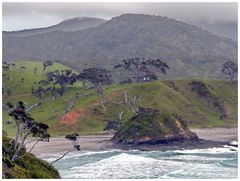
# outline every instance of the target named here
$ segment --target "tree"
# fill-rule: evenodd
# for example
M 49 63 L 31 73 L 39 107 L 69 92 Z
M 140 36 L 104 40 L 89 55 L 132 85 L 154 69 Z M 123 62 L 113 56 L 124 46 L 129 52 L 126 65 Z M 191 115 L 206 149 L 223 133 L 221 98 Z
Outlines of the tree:
M 35 138 L 36 138 L 35 142 L 32 147 L 28 153 L 30 153 L 38 142 L 41 141 L 49 141 L 50 135 L 48 132 L 48 125 L 34 121 L 30 114 L 27 113 L 26 108 L 23 102 L 19 101 L 15 106 L 11 103 L 7 103 L 8 107 L 9 107 L 8 114 L 8 115 L 14 119 L 17 129 L 15 140 L 11 140 L 13 141 L 11 143 L 13 148 L 13 153 L 11 156 L 11 161 L 15 162 L 14 161 L 24 156 L 26 154 L 22 155 L 21 154 L 21 150 L 25 147 L 28 142 L 27 139 L 31 136 Z
M 21 66 L 20 65 L 20 70 L 23 72 L 25 72 L 26 68 L 27 67 Z
M 65 136 L 66 139 L 72 142 L 73 148 L 75 149 L 66 152 L 60 157 L 53 161 L 51 164 L 52 165 L 56 162 L 60 160 L 66 156 L 67 154 L 76 150 L 78 151 L 82 150 L 80 148 L 80 146 L 77 142 L 79 138 L 79 134 L 77 133 L 72 133 L 74 134 L 69 134 Z
M 35 75 L 37 73 L 37 69 L 38 68 L 34 67 L 33 72 Z
M 54 63 L 50 60 L 46 60 L 48 61 L 43 62 L 43 71 L 42 75 L 44 75 L 45 71 L 48 66 L 52 66 L 53 64 Z
M 224 63 L 222 68 L 221 71 L 223 73 L 228 76 L 229 76 L 230 81 L 233 81 L 233 79 L 236 73 L 238 73 L 238 68 L 237 64 L 231 61 L 226 62 Z
M 38 94 L 38 92 L 44 93 L 50 91 L 53 98 L 53 100 L 57 92 L 60 96 L 63 96 L 66 90 L 69 85 L 73 85 L 78 79 L 78 75 L 72 72 L 72 70 L 54 70 L 56 71 L 46 73 L 46 79 L 39 81 L 39 87 L 35 92 L 37 96 Z M 59 86 L 60 86 L 60 88 L 56 88 Z
M 169 69 L 169 66 L 164 62 L 160 59 L 148 59 L 146 60 L 145 58 L 139 59 L 141 58 L 133 58 L 129 59 L 124 59 L 122 64 L 119 64 L 113 67 L 114 69 L 118 69 L 120 68 L 128 72 L 128 74 L 132 74 L 131 75 L 132 82 L 136 82 L 134 83 L 140 82 L 156 80 L 157 78 L 156 72 L 157 73 L 161 73 L 166 74 L 166 69 Z
M 24 81 L 24 78 L 21 78 L 21 82 L 23 85 Z
M 103 92 L 103 86 L 106 85 L 110 84 L 112 83 L 111 76 L 107 70 L 106 69 L 94 68 L 88 68 L 90 69 L 85 69 L 79 74 L 78 79 L 79 80 L 90 82 L 94 87 L 98 95 L 101 99 L 101 103 L 103 108 L 106 109 L 103 103 L 105 100 L 105 98 Z

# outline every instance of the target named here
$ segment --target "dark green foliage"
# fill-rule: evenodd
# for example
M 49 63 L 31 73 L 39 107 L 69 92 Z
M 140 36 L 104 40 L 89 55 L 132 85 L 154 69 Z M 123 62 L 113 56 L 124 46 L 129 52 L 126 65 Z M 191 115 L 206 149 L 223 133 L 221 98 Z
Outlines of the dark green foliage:
M 143 82 L 157 80 L 158 78 L 156 74 L 154 73 L 161 73 L 166 74 L 166 69 L 169 69 L 169 66 L 164 62 L 160 59 L 154 59 L 136 58 L 131 58 L 129 59 L 124 59 L 122 64 L 115 65 L 113 68 L 115 69 L 119 69 L 120 68 L 125 70 L 129 73 L 133 75 L 131 75 L 132 82 Z
M 21 83 L 24 83 L 24 78 L 21 78 Z
M 45 71 L 48 66 L 52 66 L 53 64 L 54 63 L 50 60 L 46 60 L 48 61 L 43 62 L 43 75 Z
M 13 152 L 12 154 L 7 154 L 10 156 L 11 161 L 15 162 L 18 159 L 24 156 L 24 152 L 25 148 L 24 147 L 26 143 L 27 138 L 31 136 L 38 138 L 38 141 L 49 141 L 50 135 L 48 132 L 48 125 L 34 121 L 30 114 L 27 113 L 26 110 L 24 103 L 20 101 L 15 105 L 11 104 L 13 103 L 8 102 L 7 104 L 9 108 L 8 113 L 8 115 L 14 119 L 17 129 L 16 138 L 15 136 L 16 142 L 15 140 L 11 140 L 10 147 Z M 8 153 L 10 149 L 6 148 L 5 150 L 8 151 L 5 153 Z
M 42 97 L 42 93 L 43 94 L 50 91 L 52 95 L 55 95 L 57 93 L 62 96 L 63 96 L 66 90 L 69 85 L 73 85 L 78 80 L 78 76 L 70 70 L 56 70 L 52 72 L 47 72 L 45 76 L 46 76 L 46 79 L 39 81 L 39 86 L 37 90 L 32 94 L 39 98 Z M 59 86 L 60 86 L 60 88 L 56 88 Z
M 7 166 L 8 167 L 14 167 L 15 165 L 15 163 L 8 158 L 9 157 L 3 156 L 2 160 Z
M 221 120 L 228 117 L 227 112 L 227 108 L 226 110 L 225 105 L 222 99 L 221 99 L 214 94 L 212 92 L 212 88 L 206 84 L 200 81 L 191 81 L 193 82 L 189 83 L 191 87 L 191 90 L 197 93 L 198 96 L 203 98 L 207 99 L 208 103 L 208 106 L 212 106 L 215 109 L 220 112 L 219 119 Z
M 74 133 L 72 134 L 68 134 L 64 137 L 67 139 L 72 141 L 76 141 L 78 139 L 79 135 L 78 133 Z
M 187 128 L 186 124 L 182 124 L 182 121 L 179 121 L 174 115 L 170 115 L 165 113 L 160 113 L 160 111 L 155 109 L 147 108 L 140 108 L 138 112 L 126 122 L 123 125 L 118 132 L 114 135 L 113 139 L 119 142 L 128 143 L 135 143 L 139 144 L 144 143 L 151 143 L 155 144 L 156 143 L 187 139 L 195 139 L 198 137 Z
M 105 84 L 110 84 L 111 82 L 111 76 L 107 70 L 98 68 L 88 68 L 90 69 L 85 69 L 79 74 L 79 78 L 82 80 L 86 80 L 92 83 L 93 84 L 100 84 L 98 83 Z
M 205 97 L 211 94 L 210 93 L 210 92 L 208 88 L 203 82 L 199 81 L 193 81 L 190 83 L 191 89 L 191 90 L 197 93 L 199 97 Z
M 103 129 L 106 130 L 115 130 L 115 131 L 120 129 L 122 122 L 119 120 L 109 120 L 108 122 L 107 120 L 107 124 L 105 128 Z
M 8 115 L 12 117 L 13 117 L 16 122 L 16 125 L 23 125 L 25 126 L 21 126 L 21 134 L 25 131 L 30 132 L 27 134 L 32 134 L 32 136 L 41 138 L 42 140 L 46 140 L 48 141 L 50 136 L 47 132 L 48 128 L 49 128 L 47 124 L 35 122 L 33 118 L 32 118 L 30 114 L 26 113 L 24 102 L 20 101 L 15 106 L 10 103 L 6 103 L 9 107 L 9 111 Z
M 20 178 L 60 178 L 58 171 L 52 166 L 50 165 L 45 161 L 41 160 L 37 158 L 33 155 L 28 153 L 27 155 L 25 149 L 22 150 L 22 154 L 26 154 L 21 158 L 16 161 L 17 162 L 12 162 L 10 158 L 13 153 L 12 147 L 10 143 L 11 143 L 12 139 L 8 138 L 5 134 L 3 137 L 3 156 L 2 160 L 3 166 L 3 174 L 4 178 L 15 178 L 13 179 Z
M 94 87 L 98 94 L 101 99 L 104 99 L 103 89 L 103 85 L 108 85 L 112 83 L 111 76 L 109 73 L 110 72 L 105 69 L 95 68 L 88 68 L 90 69 L 85 69 L 78 75 L 78 79 L 84 81 L 90 82 Z
M 237 75 L 238 71 L 238 65 L 235 63 L 231 61 L 227 61 L 229 62 L 225 62 L 223 65 L 222 70 L 221 68 L 222 73 L 223 73 L 229 77 L 230 81 L 232 81 L 236 73 Z

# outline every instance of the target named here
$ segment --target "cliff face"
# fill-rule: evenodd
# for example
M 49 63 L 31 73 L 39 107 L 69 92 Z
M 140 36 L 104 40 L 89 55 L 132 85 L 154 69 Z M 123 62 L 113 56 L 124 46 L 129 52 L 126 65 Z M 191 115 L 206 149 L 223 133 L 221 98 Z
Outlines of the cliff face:
M 3 147 L 2 168 L 2 173 L 3 178 L 9 178 L 14 179 L 19 178 L 23 179 L 30 178 L 60 178 L 58 171 L 52 166 L 45 161 L 42 160 L 37 158 L 32 154 L 27 154 L 18 160 L 15 161 L 15 163 L 10 160 L 12 152 L 11 146 L 9 143 L 11 139 L 5 136 L 3 136 Z M 26 149 L 22 150 L 22 154 L 26 154 Z
M 190 140 L 194 140 L 198 139 L 197 135 L 189 130 L 186 125 L 181 119 L 174 116 L 168 114 L 162 113 L 156 110 L 146 109 L 142 109 L 134 116 L 127 121 L 115 135 L 113 138 L 113 140 L 118 142 L 130 144 L 140 144 L 147 143 L 152 144 L 165 143 L 173 141 Z

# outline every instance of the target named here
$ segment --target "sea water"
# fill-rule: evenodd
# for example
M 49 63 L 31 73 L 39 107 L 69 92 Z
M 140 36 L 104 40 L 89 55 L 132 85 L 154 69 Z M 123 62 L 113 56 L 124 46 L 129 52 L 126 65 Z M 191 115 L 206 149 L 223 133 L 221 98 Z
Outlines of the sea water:
M 55 168 L 59 171 L 61 177 L 64 178 L 93 179 L 122 179 L 165 178 L 179 178 L 204 179 L 202 178 L 210 179 L 237 178 L 238 170 L 238 153 L 236 149 L 229 147 L 215 148 L 204 149 L 186 150 L 164 151 L 143 151 L 133 150 L 127 151 L 117 150 L 81 153 L 76 153 L 70 154 L 63 159 L 54 164 Z M 60 155 L 56 155 L 50 158 L 44 158 L 50 162 Z

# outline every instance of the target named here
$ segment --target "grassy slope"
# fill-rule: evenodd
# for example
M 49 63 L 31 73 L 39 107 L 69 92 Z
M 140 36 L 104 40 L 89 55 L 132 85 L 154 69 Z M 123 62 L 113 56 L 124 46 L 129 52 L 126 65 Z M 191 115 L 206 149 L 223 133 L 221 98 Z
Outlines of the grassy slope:
M 148 107 L 157 108 L 164 112 L 171 113 L 176 113 L 181 115 L 187 120 L 191 127 L 205 127 L 228 126 L 236 126 L 237 122 L 237 85 L 225 81 L 201 80 L 212 87 L 211 92 L 224 102 L 226 107 L 231 112 L 231 117 L 224 120 L 219 119 L 219 112 L 208 104 L 208 100 L 203 98 L 199 98 L 196 93 L 191 91 L 189 84 L 192 80 L 178 80 L 174 82 L 174 87 L 171 81 L 158 81 L 147 83 L 131 85 L 127 84 L 123 85 L 115 84 L 108 87 L 105 92 L 107 99 L 116 101 L 123 100 L 124 90 L 127 90 L 129 97 L 137 95 L 142 95 L 143 97 L 141 105 Z M 53 102 L 49 96 L 44 99 L 44 104 L 31 112 L 32 116 L 37 120 L 47 123 L 50 127 L 50 131 L 52 135 L 63 135 L 69 131 L 77 131 L 84 134 L 87 133 L 97 133 L 101 132 L 105 125 L 105 121 L 111 119 L 116 119 L 119 112 L 119 105 L 107 102 L 108 109 L 104 112 L 98 103 L 100 101 L 93 90 L 82 90 L 80 83 L 70 88 L 64 97 L 58 97 Z M 13 95 L 9 97 L 4 96 L 3 102 L 21 100 L 31 105 L 39 101 L 39 100 L 30 94 L 33 83 L 40 80 L 42 77 L 42 64 L 37 62 L 19 62 L 13 70 L 12 73 L 13 79 L 6 82 L 5 86 L 14 85 Z M 63 114 L 64 107 L 68 102 L 68 98 L 74 100 L 75 104 L 72 110 L 81 110 L 84 115 L 77 119 L 79 120 L 72 124 L 61 124 L 59 121 Z M 9 135 L 13 134 L 15 129 L 13 124 L 7 125 L 6 121 L 8 117 L 5 110 L 3 113 L 3 128 L 7 131 Z M 67 67 L 60 64 L 54 63 L 54 66 L 48 67 L 46 71 L 58 69 L 67 69 Z M 121 107 L 125 111 L 123 115 L 124 120 L 126 120 L 132 115 L 132 111 L 127 111 L 126 105 Z M 90 96 L 83 98 L 76 98 L 76 92 L 92 94 Z M 28 69 L 24 72 L 20 71 L 19 67 L 23 65 Z M 38 67 L 38 71 L 37 75 L 33 75 L 33 68 Z M 24 77 L 24 83 L 21 83 L 21 77 Z
M 183 116 L 185 120 L 187 120 L 191 127 L 208 127 L 229 126 L 233 126 L 237 124 L 237 85 L 233 85 L 230 83 L 223 81 L 202 81 L 205 83 L 211 85 L 214 89 L 213 93 L 221 100 L 225 102 L 225 106 L 229 109 L 231 113 L 231 117 L 224 120 L 219 119 L 220 112 L 215 109 L 214 107 L 210 106 L 208 102 L 209 100 L 205 98 L 199 98 L 197 94 L 191 91 L 189 84 L 193 80 L 180 80 L 174 81 L 175 87 L 179 90 L 175 90 L 169 86 L 169 81 L 157 81 L 149 83 L 145 83 L 134 87 L 127 91 L 133 95 L 143 95 L 142 106 L 154 108 L 158 108 L 160 111 L 170 113 L 175 113 Z M 129 118 L 129 115 L 126 115 L 125 120 Z M 111 108 L 111 115 L 114 115 Z M 122 94 L 122 98 L 124 93 L 119 93 Z M 115 117 L 117 113 L 116 111 Z
M 12 157 L 12 152 L 11 148 L 9 144 L 10 139 L 8 137 L 4 136 L 3 137 L 3 146 L 5 150 L 8 150 L 8 154 L 3 156 L 3 171 L 5 178 L 10 178 L 14 179 L 19 178 L 23 179 L 24 178 L 46 178 L 60 178 L 58 171 L 55 168 L 45 161 L 37 158 L 33 155 L 28 153 L 24 156 L 15 162 L 14 166 L 13 164 L 14 163 L 10 161 L 11 155 Z M 22 150 L 22 154 L 25 154 L 26 150 Z

